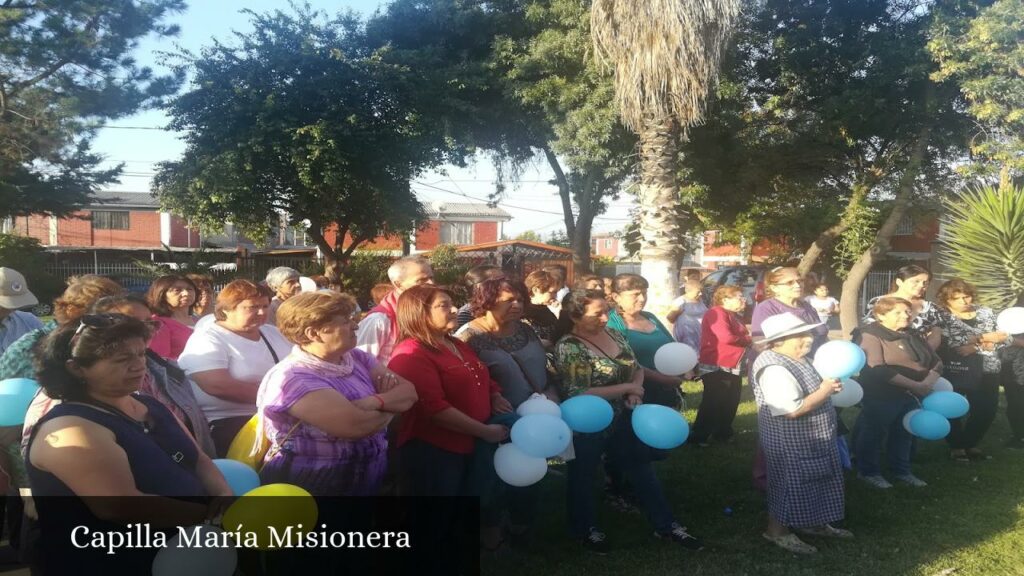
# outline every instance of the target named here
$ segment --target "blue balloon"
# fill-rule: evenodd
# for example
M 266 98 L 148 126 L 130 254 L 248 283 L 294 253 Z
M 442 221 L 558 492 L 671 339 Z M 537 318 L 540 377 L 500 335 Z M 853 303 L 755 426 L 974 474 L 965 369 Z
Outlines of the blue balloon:
M 522 417 L 513 424 L 510 435 L 514 445 L 529 456 L 540 458 L 551 458 L 565 451 L 571 442 L 572 434 L 565 422 L 555 416 L 547 414 L 529 414 Z
M 859 346 L 848 341 L 838 340 L 832 340 L 822 345 L 815 353 L 813 366 L 823 378 L 848 378 L 859 372 L 865 364 L 866 360 L 865 353 Z
M 35 380 L 24 378 L 12 378 L 0 381 L 0 426 L 11 426 L 23 424 L 26 412 L 39 388 L 38 384 Z
M 645 404 L 636 407 L 633 411 L 631 422 L 634 431 L 639 439 L 646 444 L 654 448 L 666 450 L 680 446 L 685 442 L 689 434 L 689 425 L 683 416 L 678 412 L 666 406 L 651 404 Z
M 260 486 L 260 479 L 256 471 L 247 465 L 238 461 L 227 459 L 215 459 L 213 462 L 221 472 L 235 495 L 240 496 Z
M 921 410 L 910 418 L 910 430 L 913 435 L 929 440 L 938 440 L 947 436 L 950 431 L 950 423 L 942 414 L 928 410 Z
M 967 414 L 969 410 L 969 403 L 966 397 L 955 392 L 947 391 L 932 392 L 932 393 L 925 397 L 922 403 L 924 409 L 939 413 L 946 418 L 959 418 Z
M 585 394 L 576 396 L 567 400 L 561 404 L 562 418 L 572 431 L 584 433 L 594 433 L 602 431 L 610 425 L 614 416 L 614 412 L 609 402 L 598 396 Z

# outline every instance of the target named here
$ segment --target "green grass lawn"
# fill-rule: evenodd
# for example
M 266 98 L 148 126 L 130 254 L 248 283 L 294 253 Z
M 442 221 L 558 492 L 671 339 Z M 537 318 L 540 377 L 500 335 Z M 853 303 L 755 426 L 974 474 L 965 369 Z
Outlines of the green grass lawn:
M 614 551 L 606 557 L 585 552 L 565 535 L 564 476 L 549 474 L 544 480 L 537 535 L 531 551 L 484 556 L 483 574 L 544 576 L 583 575 L 685 574 L 689 576 L 746 575 L 786 575 L 962 576 L 1024 575 L 1024 453 L 1001 449 L 1008 430 L 1002 408 L 982 447 L 994 456 L 990 461 L 968 464 L 952 462 L 944 442 L 919 442 L 913 471 L 930 485 L 922 490 L 900 486 L 887 491 L 871 489 L 847 474 L 847 519 L 843 525 L 857 535 L 851 542 L 807 538 L 821 550 L 816 556 L 798 557 L 772 545 L 760 537 L 766 522 L 763 498 L 751 488 L 751 468 L 756 440 L 756 409 L 748 387 L 735 424 L 738 435 L 734 444 L 716 444 L 704 449 L 686 446 L 676 449 L 669 459 L 655 466 L 678 519 L 707 544 L 706 550 L 694 553 L 654 539 L 643 515 L 616 512 L 601 502 L 598 506 L 599 525 L 607 534 Z M 700 385 L 688 385 L 686 417 L 692 422 L 700 399 Z M 842 417 L 852 427 L 856 410 L 847 409 Z

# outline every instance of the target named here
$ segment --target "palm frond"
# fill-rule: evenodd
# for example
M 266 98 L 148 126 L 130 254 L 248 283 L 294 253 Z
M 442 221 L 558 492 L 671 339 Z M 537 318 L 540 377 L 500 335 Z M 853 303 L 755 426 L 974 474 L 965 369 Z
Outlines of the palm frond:
M 941 259 L 956 275 L 974 284 L 978 290 L 979 299 L 983 304 L 999 309 L 1013 306 L 1024 293 L 1024 188 L 1009 186 L 1001 188 L 986 186 L 970 190 L 946 202 L 945 233 L 941 243 Z
M 633 131 L 639 131 L 645 116 L 672 116 L 685 129 L 699 124 L 703 119 L 706 95 L 717 81 L 720 60 L 726 41 L 740 14 L 740 0 L 594 0 L 591 12 L 591 32 L 597 56 L 614 70 L 617 99 L 623 123 Z

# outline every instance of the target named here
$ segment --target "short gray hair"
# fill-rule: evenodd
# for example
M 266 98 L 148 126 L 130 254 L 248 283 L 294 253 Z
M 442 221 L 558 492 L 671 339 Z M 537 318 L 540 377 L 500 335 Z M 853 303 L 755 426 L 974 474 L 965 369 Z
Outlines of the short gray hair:
M 388 277 L 392 284 L 396 284 L 402 281 L 408 273 L 409 268 L 415 265 L 419 267 L 423 267 L 430 268 L 430 262 L 425 258 L 418 256 L 407 256 L 396 260 L 387 270 Z
M 301 276 L 298 271 L 292 268 L 284 266 L 276 267 L 268 271 L 265 280 L 266 283 L 271 289 L 276 290 L 285 282 L 290 279 L 297 279 Z

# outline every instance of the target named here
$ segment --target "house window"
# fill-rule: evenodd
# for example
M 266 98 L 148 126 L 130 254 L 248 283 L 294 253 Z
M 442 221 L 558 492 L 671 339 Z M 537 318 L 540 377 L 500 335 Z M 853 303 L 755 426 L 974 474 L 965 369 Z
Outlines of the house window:
M 613 244 L 613 240 L 609 238 L 604 240 L 605 248 L 607 249 L 611 249 Z
M 446 222 L 441 224 L 440 233 L 440 240 L 442 244 L 467 245 L 473 244 L 473 222 Z
M 129 223 L 129 211 L 93 211 L 92 215 L 93 229 L 102 230 L 127 230 L 130 228 Z
M 900 236 L 910 236 L 914 235 L 914 228 L 913 219 L 908 215 L 904 215 L 898 225 L 895 235 Z

